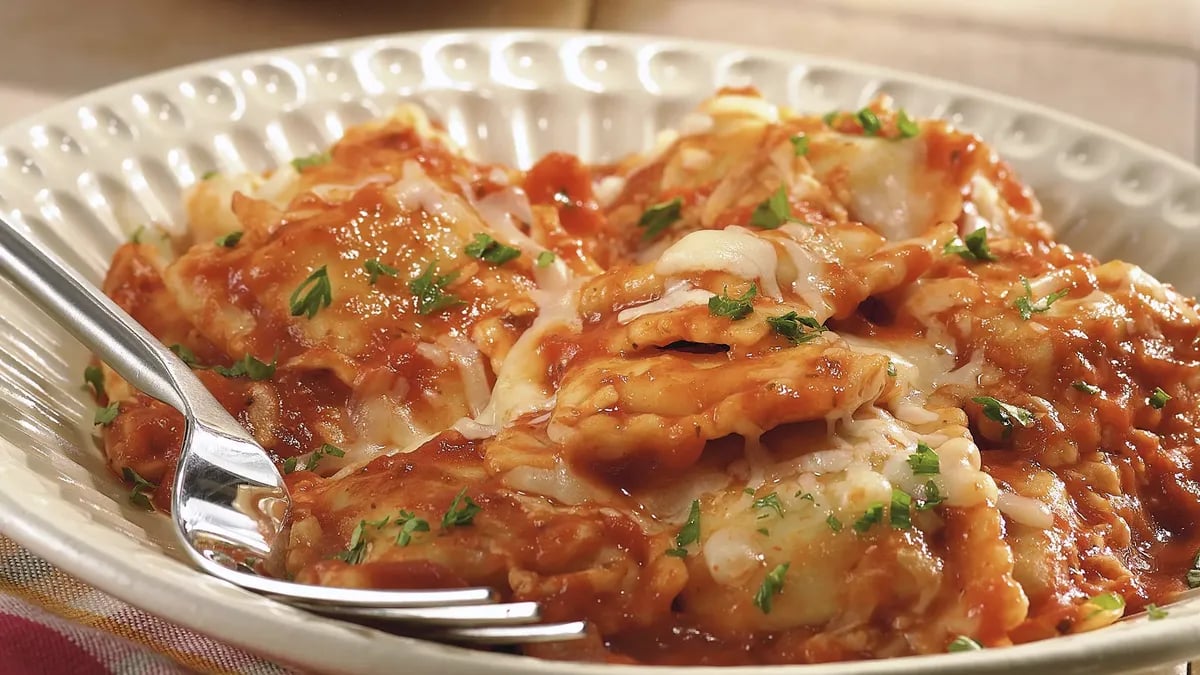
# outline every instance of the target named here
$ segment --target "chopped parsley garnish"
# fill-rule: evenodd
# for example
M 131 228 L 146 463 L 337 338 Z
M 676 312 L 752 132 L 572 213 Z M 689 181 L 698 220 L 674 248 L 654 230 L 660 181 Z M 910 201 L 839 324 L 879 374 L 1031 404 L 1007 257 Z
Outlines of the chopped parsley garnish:
M 947 242 L 943 249 L 943 254 L 957 254 L 965 260 L 972 261 L 995 261 L 999 259 L 991 252 L 988 244 L 986 227 L 980 227 L 969 234 L 961 240 L 956 237 Z
M 680 196 L 668 201 L 652 205 L 643 213 L 636 226 L 644 228 L 643 239 L 649 240 L 657 236 L 681 218 L 683 200 Z
M 781 316 L 769 317 L 766 320 L 774 332 L 785 338 L 793 345 L 797 345 L 809 342 L 815 339 L 822 333 L 829 330 L 813 317 L 801 317 L 795 310 Z
M 1048 311 L 1053 303 L 1069 294 L 1069 289 L 1062 289 L 1036 301 L 1033 299 L 1031 285 L 1023 275 L 1020 279 L 1025 291 L 1024 295 L 1016 300 L 1014 305 L 1024 320 L 1030 320 L 1034 313 L 1040 313 Z
M 229 248 L 235 247 L 240 241 L 244 235 L 244 231 L 234 231 L 219 237 L 215 239 L 214 243 L 218 246 Z
M 865 136 L 873 136 L 878 135 L 882 127 L 880 121 L 875 113 L 867 108 L 863 108 L 857 114 L 857 118 L 863 129 Z
M 756 499 L 753 503 L 753 508 L 762 509 L 773 510 L 779 517 L 783 518 L 784 509 L 777 492 L 772 492 L 763 497 Z M 763 514 L 758 517 L 763 518 L 769 516 L 769 514 Z
M 262 362 L 250 354 L 246 354 L 243 358 L 235 362 L 229 367 L 215 366 L 211 369 L 225 377 L 233 378 L 245 376 L 255 381 L 267 380 L 274 376 L 276 369 L 276 360 L 274 359 L 269 363 Z
M 1172 397 L 1159 387 L 1156 387 L 1148 399 L 1148 402 L 1150 406 L 1156 409 L 1162 409 Z
M 756 492 L 755 488 L 747 487 L 743 489 L 743 493 L 749 495 L 754 495 Z
M 1106 592 L 1093 596 L 1088 599 L 1088 603 L 1098 608 L 1095 613 L 1104 612 L 1123 612 L 1126 604 L 1124 598 L 1120 595 L 1114 592 Z
M 897 372 L 894 361 L 889 361 L 886 368 L 886 374 L 890 377 L 897 377 Z
M 1072 383 L 1072 387 L 1079 391 L 1091 395 L 1095 395 L 1101 393 L 1101 388 L 1095 385 L 1082 381 L 1076 381 Z
M 102 398 L 105 394 L 105 387 L 102 369 L 98 366 L 89 366 L 84 369 L 83 378 L 86 386 L 89 385 L 93 388 L 96 398 Z
M 201 180 L 208 180 L 219 175 L 221 173 L 215 169 L 204 172 L 201 176 Z
M 127 466 L 122 468 L 122 475 L 125 481 L 133 484 L 129 497 L 131 503 L 136 506 L 144 510 L 153 511 L 154 507 L 150 499 L 148 492 L 152 491 L 157 488 L 157 484 L 148 481 L 131 468 Z
M 545 268 L 551 265 L 556 260 L 556 255 L 551 251 L 543 251 L 537 255 L 535 263 L 538 268 Z
M 332 290 L 326 267 L 323 265 L 312 272 L 293 292 L 289 300 L 291 315 L 296 316 L 306 315 L 311 320 L 321 308 L 330 306 L 332 299 Z
M 475 516 L 482 510 L 466 493 L 467 488 L 463 487 L 456 495 L 443 517 L 441 523 L 442 530 L 449 529 L 453 527 L 471 525 Z
M 708 304 L 711 316 L 726 316 L 734 321 L 743 319 L 753 311 L 751 300 L 757 295 L 757 287 L 752 283 L 748 290 L 737 298 L 731 298 L 726 287 L 721 296 L 714 296 L 709 299 Z
M 144 234 L 146 229 L 146 225 L 140 225 L 130 234 L 130 241 L 135 244 L 142 244 L 142 238 Z
M 1025 409 L 1002 402 L 992 397 L 972 397 L 972 401 L 982 406 L 984 415 L 988 418 L 1001 424 L 1004 428 L 1004 436 L 1009 435 L 1016 424 L 1024 428 L 1032 427 L 1034 423 L 1034 417 L 1033 413 Z
M 335 555 L 335 559 L 341 560 L 349 564 L 354 565 L 361 563 L 365 556 L 368 544 L 364 536 L 366 527 L 368 524 L 366 520 L 360 520 L 353 532 L 346 550 Z
M 889 512 L 890 524 L 893 529 L 910 529 L 912 525 L 911 522 L 911 512 L 912 500 L 911 496 L 899 489 L 893 487 Z
M 938 474 L 940 470 L 939 456 L 932 448 L 923 442 L 919 442 L 916 451 L 908 456 L 907 461 L 914 474 Z
M 1187 584 L 1190 589 L 1200 588 L 1200 552 L 1199 550 L 1193 558 L 1193 562 L 1191 567 L 1186 574 L 1186 580 Z
M 865 533 L 873 526 L 882 521 L 884 506 L 882 503 L 876 502 L 869 507 L 856 521 L 853 526 L 854 530 L 859 533 Z
M 96 410 L 94 416 L 94 424 L 107 427 L 115 420 L 119 412 L 119 402 L 114 401 L 105 406 Z
M 169 346 L 168 349 L 172 352 L 189 367 L 196 367 L 198 364 L 198 359 L 194 352 L 185 345 L 176 343 Z
M 399 273 L 398 269 L 382 263 L 377 259 L 373 258 L 365 261 L 362 268 L 368 273 L 369 277 L 368 281 L 370 285 L 375 285 L 381 276 L 397 277 Z
M 793 147 L 795 156 L 800 157 L 804 156 L 808 153 L 809 145 L 809 138 L 804 134 L 794 135 L 789 139 Z
M 1148 615 L 1149 620 L 1154 621 L 1164 619 L 1169 615 L 1168 611 L 1158 607 L 1155 603 L 1150 603 L 1145 608 L 1145 610 Z
M 932 480 L 928 480 L 924 486 L 924 499 L 917 503 L 915 507 L 918 511 L 924 511 L 931 510 L 942 503 L 944 499 L 941 495 L 936 483 Z
M 402 510 L 397 517 L 395 522 L 400 525 L 400 530 L 397 535 L 395 540 L 395 544 L 402 547 L 407 546 L 411 541 L 413 535 L 417 532 L 427 532 L 431 530 L 429 524 L 426 520 L 416 517 L 413 513 Z
M 417 300 L 417 312 L 422 315 L 428 315 L 457 305 L 464 304 L 462 300 L 452 294 L 447 293 L 443 290 L 458 277 L 458 271 L 445 275 L 436 275 L 437 260 L 435 259 L 426 268 L 422 274 L 408 282 L 408 288 Z
M 826 126 L 832 126 L 835 121 L 840 114 L 840 111 L 835 110 L 829 112 L 822 116 L 822 120 Z
M 829 514 L 826 519 L 826 523 L 835 534 L 839 532 L 844 528 L 841 522 L 834 514 Z
M 754 604 L 765 614 L 770 614 L 774 597 L 780 594 L 784 586 L 784 578 L 790 566 L 790 563 L 783 563 L 774 568 L 764 579 L 754 598 Z
M 966 636 L 959 636 L 949 644 L 947 648 L 947 652 L 957 652 L 976 651 L 984 648 L 976 641 Z
M 906 111 L 902 109 L 897 112 L 896 124 L 901 138 L 911 138 L 917 136 L 920 130 L 917 122 L 910 118 Z
M 775 229 L 786 223 L 792 219 L 790 206 L 784 185 L 780 185 L 774 193 L 758 205 L 751 214 L 750 225 L 765 229 Z
M 763 527 L 764 528 L 758 528 L 756 531 L 764 536 L 769 536 L 769 531 L 767 528 Z
M 815 498 L 813 494 L 809 492 L 797 491 L 794 496 L 800 500 L 807 500 L 815 503 Z
M 685 547 L 700 540 L 700 500 L 693 500 L 685 523 L 675 537 L 676 548 L 668 550 L 666 554 L 678 557 L 686 557 L 687 552 Z
M 474 241 L 465 247 L 464 251 L 468 256 L 485 261 L 497 266 L 502 265 L 520 256 L 520 249 L 502 244 L 486 233 L 478 233 L 474 235 Z
M 306 169 L 323 165 L 329 163 L 332 159 L 331 155 L 326 151 L 307 156 L 293 159 L 290 163 L 296 171 L 302 171 Z
M 329 443 L 325 443 L 311 454 L 304 464 L 303 469 L 309 471 L 314 471 L 319 461 L 325 456 L 344 457 L 345 455 L 344 451 L 337 447 Z M 297 457 L 291 457 L 284 461 L 284 473 L 291 473 L 297 469 Z

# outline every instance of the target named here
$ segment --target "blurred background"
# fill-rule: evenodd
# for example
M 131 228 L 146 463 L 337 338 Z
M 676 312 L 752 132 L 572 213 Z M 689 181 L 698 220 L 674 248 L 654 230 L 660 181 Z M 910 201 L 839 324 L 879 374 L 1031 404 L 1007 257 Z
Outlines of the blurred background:
M 874 63 L 955 80 L 1030 99 L 1118 129 L 1193 161 L 1197 160 L 1200 86 L 1200 0 L 443 0 L 439 2 L 396 0 L 99 0 L 0 0 L 0 22 L 6 37 L 0 45 L 0 125 L 60 100 L 110 83 L 192 61 L 249 50 L 378 33 L 470 26 L 533 26 L 658 33 L 780 47 Z

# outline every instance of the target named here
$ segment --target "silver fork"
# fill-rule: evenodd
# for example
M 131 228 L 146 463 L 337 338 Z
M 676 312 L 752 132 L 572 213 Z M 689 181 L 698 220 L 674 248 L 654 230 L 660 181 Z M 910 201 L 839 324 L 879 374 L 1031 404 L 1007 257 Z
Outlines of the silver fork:
M 46 254 L 11 225 L 0 218 L 0 273 L 136 388 L 184 414 L 186 426 L 172 500 L 172 511 L 182 548 L 196 567 L 218 578 L 312 612 L 370 624 L 384 622 L 402 632 L 442 641 L 484 644 L 514 644 L 582 638 L 587 627 L 583 621 L 541 624 L 538 604 L 531 602 L 499 603 L 496 592 L 488 588 L 433 590 L 366 590 L 303 585 L 266 576 L 259 571 L 281 570 L 290 512 L 290 498 L 281 476 L 266 453 L 211 395 L 187 365 L 92 285 Z

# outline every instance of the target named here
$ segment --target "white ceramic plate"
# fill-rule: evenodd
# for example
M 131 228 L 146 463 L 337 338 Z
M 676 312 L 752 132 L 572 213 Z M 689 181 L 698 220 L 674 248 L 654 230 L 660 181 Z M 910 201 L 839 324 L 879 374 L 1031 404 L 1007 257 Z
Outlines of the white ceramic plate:
M 811 56 L 709 43 L 594 33 L 481 31 L 400 35 L 244 55 L 169 71 L 85 95 L 0 131 L 0 212 L 90 279 L 99 281 L 114 248 L 144 221 L 180 225 L 180 191 L 208 170 L 261 170 L 324 147 L 351 125 L 382 114 L 400 100 L 419 100 L 446 124 L 453 137 L 481 157 L 525 165 L 549 150 L 565 150 L 599 161 L 649 145 L 655 131 L 672 124 L 717 86 L 755 84 L 772 100 L 810 111 L 857 108 L 884 91 L 915 115 L 945 117 L 990 139 L 1035 188 L 1065 240 L 1098 255 L 1130 259 L 1192 294 L 1200 290 L 1200 171 L 1185 162 L 1104 129 L 1029 104 L 940 81 Z M 86 351 L 4 283 L 0 287 L 0 530 L 77 577 L 143 609 L 279 660 L 315 669 L 352 673 L 405 672 L 480 673 L 617 673 L 616 667 L 553 663 L 429 644 L 305 615 L 201 575 L 175 559 L 165 519 L 131 510 L 91 440 L 89 404 L 80 386 Z M 981 653 L 775 669 L 779 673 L 908 673 L 1044 671 L 1094 673 L 1176 662 L 1200 655 L 1200 600 L 1173 607 L 1165 621 L 1124 624 L 1104 631 Z M 701 669 L 624 669 L 620 672 L 696 672 Z

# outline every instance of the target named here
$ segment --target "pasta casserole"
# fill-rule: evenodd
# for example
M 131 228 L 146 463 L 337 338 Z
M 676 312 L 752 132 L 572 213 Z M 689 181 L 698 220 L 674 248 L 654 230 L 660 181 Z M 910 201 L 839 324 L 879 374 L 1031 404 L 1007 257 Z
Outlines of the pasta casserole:
M 1125 261 L 1103 262 L 1056 242 L 1031 192 L 984 142 L 941 121 L 916 119 L 882 99 L 861 110 L 810 116 L 777 107 L 749 89 L 718 92 L 646 151 L 603 166 L 553 152 L 525 171 L 471 159 L 415 106 L 350 130 L 329 150 L 261 175 L 207 174 L 186 196 L 186 231 L 146 231 L 116 251 L 103 290 L 190 365 L 215 396 L 277 460 L 294 499 L 286 573 L 301 583 L 364 588 L 494 587 L 508 599 L 538 601 L 548 620 L 588 620 L 587 639 L 526 647 L 536 657 L 623 663 L 732 665 L 823 662 L 998 647 L 1103 627 L 1142 610 L 1154 621 L 1175 594 L 1199 584 L 1200 320 L 1195 302 Z M 166 509 L 182 433 L 181 417 L 97 363 L 85 373 L 100 405 L 96 418 L 109 462 L 142 507 Z

